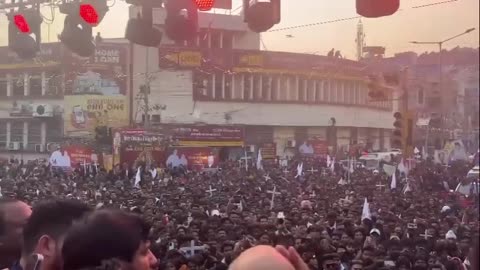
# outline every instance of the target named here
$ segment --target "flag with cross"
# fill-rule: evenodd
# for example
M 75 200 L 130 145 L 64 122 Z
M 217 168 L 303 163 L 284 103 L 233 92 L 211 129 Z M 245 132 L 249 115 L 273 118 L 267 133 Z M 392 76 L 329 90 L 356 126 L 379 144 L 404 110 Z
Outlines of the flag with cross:
M 276 195 L 281 195 L 281 193 L 276 191 L 278 190 L 277 189 L 275 185 L 274 186 L 273 190 L 266 191 L 268 192 L 266 193 L 272 194 L 271 199 L 270 205 L 270 209 L 273 209 L 274 207 L 275 194 Z

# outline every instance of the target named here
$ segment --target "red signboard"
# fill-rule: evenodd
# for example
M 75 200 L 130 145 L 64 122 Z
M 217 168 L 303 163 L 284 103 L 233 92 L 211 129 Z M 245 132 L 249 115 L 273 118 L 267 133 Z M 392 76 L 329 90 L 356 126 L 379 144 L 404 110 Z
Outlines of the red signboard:
M 170 167 L 174 167 L 183 166 L 190 169 L 195 170 L 201 170 L 205 168 L 213 168 L 217 166 L 219 161 L 218 154 L 213 152 L 211 148 L 205 147 L 186 147 L 182 148 L 170 148 L 168 152 L 169 152 L 164 164 L 162 164 Z
M 85 164 L 99 164 L 99 158 L 94 149 L 90 147 L 83 145 L 69 145 L 67 146 L 63 146 L 53 151 L 50 157 L 50 164 L 54 167 L 62 167 L 66 168 L 79 167 Z
M 116 130 L 113 136 L 113 141 L 114 161 L 116 164 L 120 163 L 124 163 L 132 164 L 138 161 L 144 161 L 149 160 L 153 163 L 162 164 L 165 159 L 165 148 L 162 144 L 164 138 L 163 134 L 155 132 L 150 132 L 138 129 L 128 129 L 124 130 Z
M 311 142 L 312 145 L 314 150 L 314 155 L 317 156 L 326 156 L 328 153 L 328 144 L 326 140 L 318 139 L 312 139 Z
M 276 144 L 274 143 L 263 143 L 261 147 L 261 151 L 262 159 L 267 160 L 271 159 L 275 159 L 277 155 L 276 154 Z

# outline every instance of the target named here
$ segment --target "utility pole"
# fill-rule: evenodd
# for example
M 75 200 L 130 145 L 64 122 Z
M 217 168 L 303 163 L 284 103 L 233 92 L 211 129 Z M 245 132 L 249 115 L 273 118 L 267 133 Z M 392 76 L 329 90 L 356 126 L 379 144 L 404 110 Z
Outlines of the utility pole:
M 144 103 L 144 129 L 147 130 L 150 128 L 150 124 L 149 111 L 150 110 L 149 103 L 150 86 L 149 67 L 149 47 L 145 47 L 146 51 L 146 55 L 145 62 L 146 65 L 145 70 L 145 85 L 141 86 L 141 91 L 143 95 Z

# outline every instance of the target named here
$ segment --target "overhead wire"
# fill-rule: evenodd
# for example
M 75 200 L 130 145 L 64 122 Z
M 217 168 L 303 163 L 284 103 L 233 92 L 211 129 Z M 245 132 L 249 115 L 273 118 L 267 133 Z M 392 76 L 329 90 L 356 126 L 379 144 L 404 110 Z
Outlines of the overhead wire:
M 298 25 L 273 29 L 266 32 L 276 32 L 295 29 L 311 27 L 321 25 L 334 23 L 346 21 L 360 19 L 364 17 L 362 16 L 352 16 L 354 17 L 349 17 L 341 18 L 330 20 L 313 23 L 307 24 Z M 423 8 L 427 7 L 434 6 L 451 3 L 460 1 L 458 0 L 448 0 L 446 1 L 436 2 L 428 4 L 420 5 L 411 7 L 412 9 Z

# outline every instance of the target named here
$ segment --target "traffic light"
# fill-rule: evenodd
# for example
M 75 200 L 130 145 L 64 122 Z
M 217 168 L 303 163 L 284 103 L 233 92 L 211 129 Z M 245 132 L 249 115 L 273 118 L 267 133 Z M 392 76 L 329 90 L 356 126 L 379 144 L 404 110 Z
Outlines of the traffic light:
M 163 1 L 141 0 L 127 0 L 127 3 L 142 6 L 142 14 L 137 16 L 136 18 L 132 18 L 128 21 L 125 33 L 125 38 L 133 43 L 149 47 L 158 47 L 161 41 L 162 37 L 161 31 L 153 26 L 153 7 L 161 7 Z
M 400 6 L 400 0 L 356 0 L 356 8 L 358 14 L 364 17 L 371 18 L 375 18 L 392 15 L 397 12 Z
M 281 18 L 281 5 L 280 0 L 244 0 L 243 4 L 244 8 L 244 19 L 247 24 L 252 31 L 259 33 L 264 32 L 268 30 L 280 22 Z
M 193 0 L 168 0 L 165 4 L 167 15 L 165 21 L 165 31 L 168 37 L 173 40 L 178 42 L 195 39 L 197 35 L 198 23 L 198 10 L 196 4 Z
M 60 5 L 60 12 L 66 15 L 64 22 L 64 28 L 62 32 L 58 37 L 61 42 L 70 50 L 80 56 L 85 57 L 91 56 L 95 50 L 95 45 L 93 41 L 92 31 L 92 27 L 97 26 L 102 20 L 108 10 L 106 0 L 86 0 L 81 2 L 73 2 Z
M 195 0 L 195 2 L 197 6 L 198 10 L 203 11 L 208 11 L 212 9 L 215 3 L 215 0 Z
M 402 149 L 402 154 L 403 152 L 404 157 L 408 157 L 412 156 L 414 147 L 413 146 L 413 138 L 414 118 L 412 113 L 408 112 L 403 114 L 397 111 L 394 115 L 395 120 L 393 124 L 394 128 L 392 135 L 392 147 Z
M 41 39 L 41 24 L 43 20 L 38 10 L 34 9 L 30 9 L 26 10 L 22 10 L 18 12 L 8 14 L 9 23 L 8 30 L 8 45 L 10 49 L 17 53 L 20 58 L 27 59 L 34 58 L 40 49 Z

